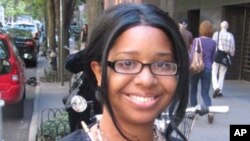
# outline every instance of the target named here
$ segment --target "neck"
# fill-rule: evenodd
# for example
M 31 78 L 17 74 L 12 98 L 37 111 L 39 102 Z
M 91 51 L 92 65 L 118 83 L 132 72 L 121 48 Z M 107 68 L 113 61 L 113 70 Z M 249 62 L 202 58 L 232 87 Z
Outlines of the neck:
M 108 137 L 106 133 L 102 131 L 101 127 L 100 126 L 99 122 L 98 122 L 95 128 L 96 128 L 95 132 L 91 134 L 95 136 L 92 139 L 92 140 L 97 141 L 114 141 L 112 140 L 116 141 L 118 140 L 125 141 L 125 137 L 124 139 L 112 138 Z M 155 128 L 153 132 L 153 136 L 150 138 L 140 138 L 136 137 L 136 136 L 128 140 L 135 141 L 148 141 L 146 140 L 153 141 L 166 141 L 166 140 L 162 134 Z M 109 132 L 111 132 L 110 130 Z
M 156 133 L 153 124 L 150 124 L 136 125 L 124 120 L 117 117 L 116 117 L 119 122 L 118 125 L 124 135 L 131 140 L 136 141 L 154 141 L 155 139 Z M 102 134 L 102 137 L 108 139 L 105 141 L 127 141 L 119 132 L 116 128 L 109 114 L 105 109 L 103 112 L 102 120 L 101 118 L 99 125 L 99 128 Z
M 221 29 L 221 31 L 227 31 L 227 29 Z
M 180 30 L 186 30 L 186 28 L 184 27 L 180 27 Z

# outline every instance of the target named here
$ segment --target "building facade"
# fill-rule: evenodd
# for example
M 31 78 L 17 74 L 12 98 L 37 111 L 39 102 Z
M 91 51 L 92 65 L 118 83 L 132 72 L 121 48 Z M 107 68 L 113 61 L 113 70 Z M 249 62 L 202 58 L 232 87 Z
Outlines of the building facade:
M 236 50 L 234 58 L 232 64 L 232 66 L 228 68 L 228 73 L 227 71 L 226 79 L 233 79 L 238 80 L 240 79 L 250 81 L 250 0 L 208 0 L 167 0 L 172 2 L 172 9 L 168 9 L 169 13 L 171 13 L 175 20 L 177 21 L 184 18 L 189 21 L 189 28 L 194 35 L 194 36 L 198 36 L 198 31 L 199 23 L 204 20 L 210 20 L 213 24 L 215 31 L 219 30 L 221 21 L 226 20 L 229 22 L 229 31 L 233 33 L 235 37 L 236 46 Z
M 245 80 L 250 81 L 250 0 L 189 0 L 104 0 L 105 9 L 113 5 L 124 2 L 139 2 L 150 3 L 154 4 L 158 6 L 167 12 L 177 22 L 182 19 L 187 19 L 189 23 L 189 27 L 188 27 L 195 37 L 199 36 L 198 35 L 198 30 L 200 22 L 204 20 L 209 20 L 213 23 L 214 31 L 220 30 L 220 21 L 227 20 L 229 24 L 229 31 L 233 33 L 235 37 L 236 46 L 236 50 L 234 58 L 232 64 L 232 66 L 228 68 L 228 73 L 227 71 L 226 79 L 240 80 Z

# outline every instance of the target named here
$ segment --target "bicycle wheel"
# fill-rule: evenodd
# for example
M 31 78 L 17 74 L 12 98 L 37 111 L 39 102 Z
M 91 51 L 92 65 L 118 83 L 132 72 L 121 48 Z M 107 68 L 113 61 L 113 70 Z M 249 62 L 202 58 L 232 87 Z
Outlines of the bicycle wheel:
M 180 130 L 184 135 L 187 139 L 188 140 L 190 136 L 192 130 L 195 122 L 196 116 L 192 114 L 186 114 L 178 128 L 180 129 Z

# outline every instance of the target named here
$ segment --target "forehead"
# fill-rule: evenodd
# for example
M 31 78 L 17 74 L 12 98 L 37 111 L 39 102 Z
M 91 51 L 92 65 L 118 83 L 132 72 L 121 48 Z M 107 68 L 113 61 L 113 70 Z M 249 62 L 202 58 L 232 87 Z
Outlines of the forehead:
M 116 40 L 113 45 L 110 52 L 111 54 L 109 55 L 114 55 L 123 54 L 127 52 L 131 53 L 132 54 L 140 55 L 149 56 L 153 54 L 171 54 L 172 56 L 172 44 L 169 37 L 160 29 L 155 27 L 144 25 L 137 25 L 139 26 L 132 27 L 123 32 Z

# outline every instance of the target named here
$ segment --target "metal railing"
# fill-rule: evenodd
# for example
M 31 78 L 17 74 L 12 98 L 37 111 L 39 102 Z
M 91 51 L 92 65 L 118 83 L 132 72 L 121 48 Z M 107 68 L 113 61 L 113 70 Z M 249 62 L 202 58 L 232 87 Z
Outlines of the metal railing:
M 50 109 L 44 109 L 41 113 L 41 122 L 39 128 L 38 126 L 38 131 L 36 137 L 36 141 L 57 141 L 64 136 L 68 134 L 69 134 L 70 130 L 68 120 L 67 113 L 64 109 L 58 108 L 52 108 L 54 109 L 48 108 Z

